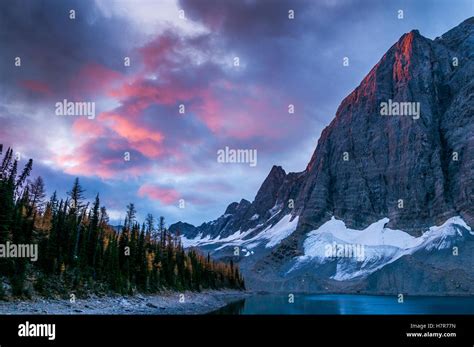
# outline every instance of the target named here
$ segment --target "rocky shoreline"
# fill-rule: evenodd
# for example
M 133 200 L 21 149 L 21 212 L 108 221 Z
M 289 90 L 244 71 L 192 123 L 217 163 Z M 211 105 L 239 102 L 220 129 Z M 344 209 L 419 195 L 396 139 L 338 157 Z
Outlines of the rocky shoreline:
M 70 300 L 46 299 L 37 298 L 30 300 L 20 300 L 0 301 L 0 315 L 143 315 L 193 315 L 206 314 L 246 297 L 249 293 L 233 290 L 225 290 L 221 291 L 214 290 L 201 292 L 169 292 L 151 295 L 140 294 L 133 296 L 94 296 L 84 299 L 76 299 L 73 304 Z

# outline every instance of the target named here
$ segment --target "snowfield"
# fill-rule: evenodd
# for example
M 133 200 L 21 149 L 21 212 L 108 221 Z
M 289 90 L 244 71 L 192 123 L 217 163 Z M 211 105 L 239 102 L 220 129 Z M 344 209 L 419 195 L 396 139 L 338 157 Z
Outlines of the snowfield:
M 283 217 L 279 222 L 272 226 L 269 226 L 254 236 L 247 239 L 248 236 L 258 228 L 262 226 L 261 224 L 256 227 L 243 232 L 239 230 L 233 234 L 221 239 L 220 235 L 217 238 L 211 239 L 209 235 L 203 238 L 201 233 L 193 239 L 188 239 L 182 235 L 181 239 L 182 243 L 185 248 L 192 247 L 200 247 L 210 245 L 216 245 L 218 250 L 228 246 L 245 246 L 246 249 L 251 249 L 263 244 L 268 248 L 274 247 L 295 231 L 298 224 L 298 216 L 291 220 L 292 216 L 289 214 Z
M 313 266 L 316 273 L 318 266 L 331 262 L 336 262 L 336 269 L 332 279 L 342 281 L 365 277 L 404 256 L 423 250 L 429 251 L 447 249 L 453 247 L 456 242 L 461 240 L 467 235 L 474 235 L 470 227 L 459 216 L 448 219 L 443 225 L 430 227 L 419 237 L 415 237 L 401 230 L 391 229 L 385 226 L 389 223 L 389 218 L 384 218 L 370 225 L 362 230 L 347 228 L 344 222 L 333 217 L 319 228 L 308 233 L 303 244 L 304 255 L 294 258 L 294 262 L 287 274 L 304 267 Z M 211 239 L 209 235 L 203 237 L 201 233 L 193 239 L 181 238 L 184 248 L 195 247 L 212 246 L 217 251 L 229 246 L 242 248 L 243 255 L 247 257 L 254 254 L 254 249 L 259 246 L 270 248 L 274 247 L 294 232 L 297 228 L 299 217 L 295 217 L 291 221 L 292 215 L 288 214 L 283 217 L 275 225 L 267 227 L 253 236 L 254 231 L 262 228 L 262 224 L 245 231 L 238 231 L 224 238 L 218 237 Z M 335 246 L 358 250 L 351 253 L 341 253 L 333 252 L 328 256 L 328 248 L 336 249 Z
M 296 262 L 288 272 L 289 273 L 310 262 L 316 266 L 331 261 L 337 261 L 336 272 L 331 278 L 340 281 L 366 276 L 395 261 L 405 255 L 412 254 L 420 250 L 428 251 L 446 249 L 452 247 L 457 240 L 461 239 L 466 232 L 472 233 L 470 228 L 461 217 L 452 217 L 440 226 L 431 227 L 419 237 L 414 237 L 403 231 L 390 229 L 384 226 L 390 221 L 387 217 L 372 224 L 363 230 L 348 229 L 343 221 L 337 220 L 334 217 L 319 228 L 308 233 L 307 237 L 304 242 L 304 255 L 296 258 Z M 332 257 L 327 255 L 328 245 L 355 245 L 363 247 L 363 259 L 340 256 Z

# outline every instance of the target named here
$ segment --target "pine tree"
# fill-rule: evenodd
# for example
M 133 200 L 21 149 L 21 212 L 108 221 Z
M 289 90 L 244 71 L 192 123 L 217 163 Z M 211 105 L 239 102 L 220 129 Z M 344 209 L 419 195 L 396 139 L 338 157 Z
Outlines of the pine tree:
M 29 159 L 23 170 L 21 174 L 18 178 L 16 182 L 16 183 L 15 191 L 18 195 L 21 188 L 22 188 L 30 174 L 32 169 L 33 161 L 32 159 Z
M 137 220 L 137 212 L 133 203 L 128 204 L 123 228 L 119 231 L 110 226 L 106 208 L 100 205 L 100 199 L 97 193 L 91 208 L 84 196 L 84 190 L 76 177 L 66 200 L 59 198 L 55 191 L 46 204 L 42 177 L 38 177 L 32 181 L 27 181 L 32 169 L 32 160 L 28 161 L 21 174 L 17 175 L 18 161 L 13 159 L 13 150 L 9 148 L 2 159 L 0 169 L 0 242 L 29 243 L 34 242 L 39 244 L 40 254 L 39 261 L 33 264 L 24 259 L 0 259 L 0 283 L 5 276 L 9 279 L 14 294 L 20 296 L 27 294 L 24 289 L 25 279 L 29 272 L 34 271 L 37 278 L 36 288 L 43 288 L 48 281 L 56 281 L 66 292 L 83 288 L 87 285 L 89 289 L 103 286 L 115 292 L 130 294 L 136 290 L 156 292 L 163 289 L 186 290 L 199 290 L 226 286 L 236 288 L 244 288 L 245 284 L 237 266 L 232 261 L 229 265 L 213 261 L 208 253 L 206 257 L 193 250 L 185 251 L 178 233 L 173 235 L 166 228 L 164 217 L 160 217 L 157 229 L 155 229 L 155 218 L 149 213 L 141 226 Z M 0 154 L 4 150 L 0 145 Z
M 70 204 L 70 214 L 76 216 L 81 213 L 80 212 L 83 207 L 84 207 L 83 203 L 84 195 L 85 190 L 82 187 L 79 182 L 79 178 L 75 178 L 75 180 L 72 189 L 68 193 L 68 194 L 70 198 L 69 202 Z
M 146 240 L 149 244 L 150 243 L 152 239 L 156 242 L 157 238 L 158 240 L 158 235 L 155 234 L 155 230 L 154 223 L 155 225 L 155 220 L 152 214 L 148 213 L 146 217 L 145 223 L 146 227 Z

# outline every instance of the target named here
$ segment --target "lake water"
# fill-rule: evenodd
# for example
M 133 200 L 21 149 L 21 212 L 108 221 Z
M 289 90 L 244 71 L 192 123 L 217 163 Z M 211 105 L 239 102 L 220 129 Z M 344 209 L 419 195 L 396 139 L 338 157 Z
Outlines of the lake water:
M 474 297 L 433 297 L 405 296 L 404 303 L 398 303 L 398 296 L 343 295 L 294 295 L 294 303 L 289 303 L 289 295 L 256 295 L 228 305 L 213 313 L 218 314 L 247 315 L 256 314 L 315 314 L 330 315 L 351 314 L 364 315 L 373 314 L 377 315 L 392 314 L 474 314 Z

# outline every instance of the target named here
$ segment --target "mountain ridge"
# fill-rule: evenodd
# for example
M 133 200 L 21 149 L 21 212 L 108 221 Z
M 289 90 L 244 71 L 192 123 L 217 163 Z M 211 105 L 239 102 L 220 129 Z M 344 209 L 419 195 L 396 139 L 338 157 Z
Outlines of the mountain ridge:
M 230 240 L 229 249 L 240 235 L 241 245 L 253 245 L 252 240 L 269 240 L 267 233 L 289 215 L 288 224 L 298 218 L 297 227 L 270 249 L 264 249 L 254 261 L 243 260 L 248 264 L 247 274 L 255 278 L 257 273 L 276 270 L 277 275 L 270 274 L 267 283 L 281 279 L 286 273 L 283 269 L 304 253 L 304 242 L 309 231 L 318 229 L 333 218 L 343 221 L 350 230 L 363 230 L 384 218 L 389 218 L 384 230 L 402 230 L 412 237 L 420 237 L 431 227 L 440 225 L 459 215 L 467 224 L 467 228 L 474 229 L 474 131 L 474 110 L 474 16 L 434 40 L 423 37 L 417 29 L 403 35 L 393 44 L 353 91 L 341 103 L 334 118 L 322 132 L 314 152 L 304 171 L 297 173 L 287 173 L 279 166 L 273 166 L 252 203 L 245 200 L 228 207 L 225 214 L 214 221 L 206 223 L 192 230 L 192 236 L 214 240 Z M 418 103 L 421 117 L 403 116 L 381 116 L 380 105 L 388 100 L 398 103 Z M 215 255 L 229 256 L 223 241 Z M 210 241 L 198 247 L 215 252 Z M 177 225 L 171 225 L 170 230 L 177 231 Z M 302 277 L 311 277 L 310 272 Z

